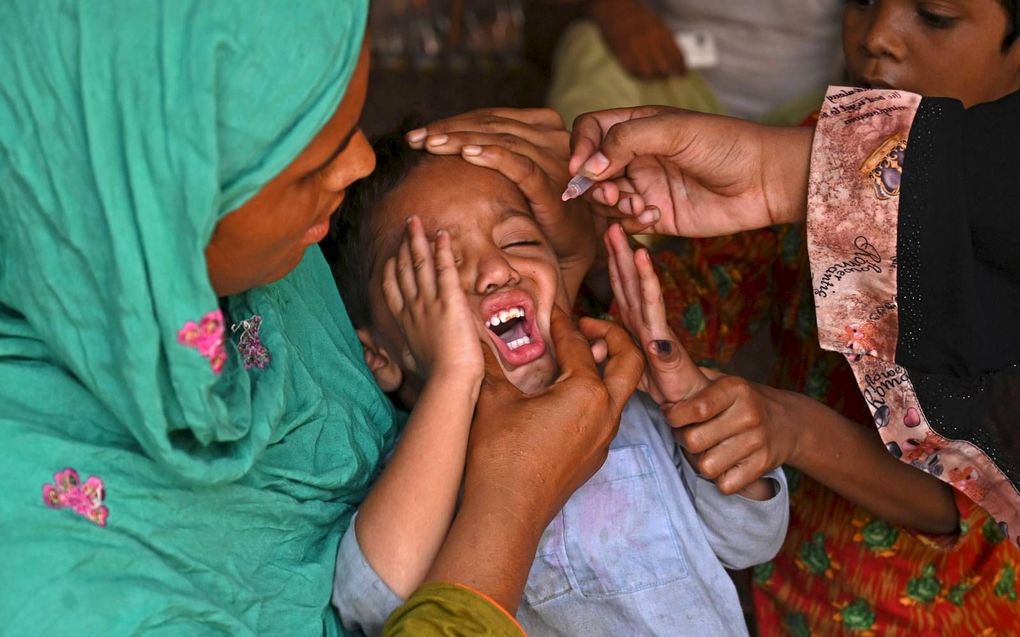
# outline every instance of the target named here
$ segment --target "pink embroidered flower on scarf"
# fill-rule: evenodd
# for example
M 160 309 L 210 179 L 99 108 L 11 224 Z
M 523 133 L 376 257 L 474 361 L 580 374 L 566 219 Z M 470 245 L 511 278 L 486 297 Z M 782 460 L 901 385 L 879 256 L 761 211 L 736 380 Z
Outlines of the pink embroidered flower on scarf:
M 108 507 L 101 505 L 105 495 L 103 480 L 95 476 L 90 476 L 84 484 L 80 483 L 78 472 L 71 468 L 67 468 L 53 475 L 55 484 L 45 484 L 43 488 L 43 499 L 46 505 L 53 508 L 70 508 L 77 514 L 82 516 L 100 526 L 105 527 L 108 514 Z
M 227 354 L 224 342 L 224 325 L 223 314 L 219 308 L 206 314 L 197 324 L 190 320 L 178 331 L 178 342 L 188 347 L 195 348 L 204 357 L 210 361 L 210 366 L 215 373 L 220 373 L 226 361 Z
M 231 332 L 242 331 L 237 344 L 245 369 L 257 368 L 264 369 L 271 362 L 271 355 L 260 339 L 260 330 L 262 319 L 260 315 L 253 315 L 250 319 L 245 320 L 231 326 Z

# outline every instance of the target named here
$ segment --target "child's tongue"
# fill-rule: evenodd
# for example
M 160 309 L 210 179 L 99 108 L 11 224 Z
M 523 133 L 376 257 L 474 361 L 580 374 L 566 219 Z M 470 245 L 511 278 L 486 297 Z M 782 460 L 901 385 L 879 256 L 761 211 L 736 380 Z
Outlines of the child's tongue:
M 544 346 L 541 337 L 536 332 L 528 316 L 512 318 L 494 326 L 489 325 L 489 330 L 498 342 L 497 351 L 505 364 L 512 368 L 529 363 L 538 358 L 544 353 Z
M 520 339 L 528 336 L 525 327 L 525 321 L 521 318 L 515 318 L 492 328 L 492 331 L 498 335 L 503 342 L 508 344 L 508 346 L 514 343 Z

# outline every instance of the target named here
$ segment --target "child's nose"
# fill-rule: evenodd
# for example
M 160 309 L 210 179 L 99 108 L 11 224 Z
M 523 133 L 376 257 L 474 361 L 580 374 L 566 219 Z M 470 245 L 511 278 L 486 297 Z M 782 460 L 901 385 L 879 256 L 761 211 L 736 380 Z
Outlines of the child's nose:
M 479 294 L 488 294 L 501 288 L 514 285 L 520 281 L 519 272 L 502 256 L 493 255 L 480 260 L 478 264 L 477 275 L 475 283 L 475 291 Z
M 899 34 L 899 20 L 909 19 L 910 16 L 899 15 L 901 8 L 890 3 L 879 3 L 862 41 L 860 46 L 863 52 L 872 57 L 883 57 L 901 60 L 903 52 L 903 42 Z

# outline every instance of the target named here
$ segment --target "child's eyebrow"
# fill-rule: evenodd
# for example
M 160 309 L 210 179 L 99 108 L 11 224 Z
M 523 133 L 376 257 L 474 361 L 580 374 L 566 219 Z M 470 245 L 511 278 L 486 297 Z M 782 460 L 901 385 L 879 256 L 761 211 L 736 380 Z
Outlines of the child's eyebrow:
M 513 218 L 523 217 L 533 222 L 535 221 L 533 214 L 529 211 L 523 210 L 519 208 L 511 206 L 505 206 L 499 215 L 498 219 L 498 223 L 502 223 Z

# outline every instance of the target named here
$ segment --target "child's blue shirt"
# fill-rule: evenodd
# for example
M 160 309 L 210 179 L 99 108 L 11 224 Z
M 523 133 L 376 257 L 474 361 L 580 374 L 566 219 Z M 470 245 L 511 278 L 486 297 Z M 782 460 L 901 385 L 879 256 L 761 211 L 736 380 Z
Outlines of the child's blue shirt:
M 628 401 L 605 465 L 572 496 L 543 534 L 517 616 L 529 635 L 747 635 L 735 588 L 724 568 L 740 569 L 772 559 L 783 543 L 788 521 L 788 495 L 785 477 L 779 469 L 766 474 L 774 483 L 776 494 L 766 502 L 722 494 L 711 481 L 699 477 L 685 459 L 656 403 L 640 392 Z M 370 567 L 358 544 L 353 522 L 340 544 L 332 600 L 345 627 L 378 636 L 388 615 L 403 602 Z

